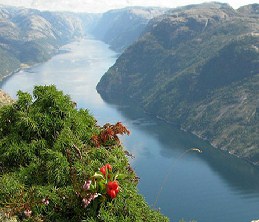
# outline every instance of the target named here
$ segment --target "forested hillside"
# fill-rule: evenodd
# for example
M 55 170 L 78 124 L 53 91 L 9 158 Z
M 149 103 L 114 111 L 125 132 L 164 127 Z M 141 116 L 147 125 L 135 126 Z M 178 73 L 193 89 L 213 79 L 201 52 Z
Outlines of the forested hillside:
M 109 69 L 98 84 L 97 89 L 104 98 L 108 99 L 129 98 L 133 100 L 149 113 L 165 120 L 208 140 L 216 147 L 226 150 L 230 153 L 246 159 L 259 165 L 259 132 L 258 109 L 259 81 L 259 23 L 258 4 L 251 5 L 235 10 L 226 4 L 214 3 L 205 3 L 200 5 L 192 5 L 175 9 L 150 21 L 145 32 L 139 40 L 128 48 L 118 59 L 114 66 Z

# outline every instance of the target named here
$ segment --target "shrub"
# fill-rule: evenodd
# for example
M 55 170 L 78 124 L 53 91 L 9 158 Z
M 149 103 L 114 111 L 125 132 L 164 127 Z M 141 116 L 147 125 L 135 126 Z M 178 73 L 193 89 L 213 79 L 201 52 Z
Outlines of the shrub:
M 0 109 L 0 211 L 4 212 L 7 217 L 16 216 L 18 221 L 71 221 L 161 221 L 169 221 L 157 211 L 150 209 L 136 188 L 138 180 L 134 172 L 129 165 L 128 160 L 118 138 L 117 134 L 129 134 L 128 130 L 121 123 L 113 124 L 107 124 L 102 127 L 98 126 L 95 119 L 85 110 L 81 109 L 77 110 L 73 101 L 66 95 L 59 91 L 53 86 L 35 86 L 32 96 L 27 93 L 19 91 L 17 101 Z

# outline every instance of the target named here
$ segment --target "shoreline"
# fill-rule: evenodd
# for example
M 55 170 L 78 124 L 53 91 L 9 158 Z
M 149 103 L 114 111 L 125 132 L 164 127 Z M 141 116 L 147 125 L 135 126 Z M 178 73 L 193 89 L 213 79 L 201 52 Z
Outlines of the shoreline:
M 178 125 L 178 129 L 182 130 L 183 131 L 191 134 L 195 136 L 204 141 L 208 142 L 213 148 L 221 151 L 237 158 L 243 160 L 248 163 L 255 167 L 259 168 L 259 162 L 254 162 L 245 157 L 240 156 L 226 149 L 221 148 L 211 142 L 206 138 L 200 135 L 196 132 L 194 131 L 190 131 L 180 126 L 180 128 Z M 156 116 L 154 117 L 170 125 L 177 126 L 177 125 L 167 120 L 160 116 Z M 150 115 L 155 116 L 151 114 L 145 111 L 148 115 Z
M 15 70 L 5 75 L 0 78 L 0 84 L 7 78 L 11 76 L 16 73 L 20 72 L 22 69 L 20 66 L 19 68 L 18 68 Z
M 128 99 L 143 110 L 143 112 L 150 116 L 151 116 L 167 124 L 175 127 L 184 132 L 189 133 L 204 141 L 209 143 L 213 148 L 225 153 L 226 153 L 231 156 L 235 157 L 246 162 L 254 167 L 259 168 L 259 162 L 256 162 L 252 161 L 246 157 L 243 157 L 225 149 L 217 146 L 217 145 L 209 141 L 209 139 L 204 137 L 200 135 L 196 132 L 194 131 L 190 131 L 184 128 L 179 124 L 177 124 L 173 122 L 171 122 L 162 117 L 158 115 L 155 115 L 149 112 L 142 107 L 135 101 L 131 98 L 128 98 Z
M 73 39 L 73 40 L 66 43 L 67 44 L 62 45 L 58 48 L 52 53 L 51 54 L 49 58 L 44 61 L 31 64 L 31 65 L 24 63 L 20 63 L 20 67 L 12 71 L 5 75 L 0 77 L 0 89 L 1 87 L 1 86 L 6 79 L 19 72 L 23 70 L 30 69 L 36 66 L 44 63 L 48 61 L 55 56 L 61 54 L 69 53 L 70 51 L 66 49 L 62 49 L 63 46 L 70 44 L 74 42 L 80 41 L 86 38 L 84 37 L 77 39 Z
M 22 67 L 24 66 L 22 64 L 24 63 L 21 63 L 22 66 L 21 66 L 15 70 L 4 76 L 0 78 L 0 90 L 1 88 L 1 87 L 5 80 L 11 77 L 15 74 L 20 72 L 24 70 L 30 69 L 45 62 L 45 61 L 41 63 L 36 63 L 31 65 L 25 64 L 23 64 L 27 66 Z

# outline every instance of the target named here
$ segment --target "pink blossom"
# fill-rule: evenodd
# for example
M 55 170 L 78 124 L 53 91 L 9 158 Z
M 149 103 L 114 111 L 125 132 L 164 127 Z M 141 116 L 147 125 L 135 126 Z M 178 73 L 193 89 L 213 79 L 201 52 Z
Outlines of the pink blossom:
M 99 196 L 99 194 L 95 193 L 93 194 L 89 194 L 91 195 L 87 198 L 83 198 L 82 201 L 84 205 L 84 208 L 86 208 L 91 202 L 93 200 Z
M 24 213 L 26 217 L 30 217 L 32 213 L 33 212 L 29 209 L 26 209 L 24 212 Z
M 91 199 L 83 198 L 82 202 L 84 203 L 84 208 L 85 208 L 91 203 Z
M 49 200 L 47 198 L 43 198 L 42 201 L 43 204 L 48 205 L 49 204 Z
M 87 182 L 86 180 L 83 186 L 84 191 L 85 190 L 89 190 L 90 188 L 91 183 L 92 181 L 91 180 L 87 180 Z

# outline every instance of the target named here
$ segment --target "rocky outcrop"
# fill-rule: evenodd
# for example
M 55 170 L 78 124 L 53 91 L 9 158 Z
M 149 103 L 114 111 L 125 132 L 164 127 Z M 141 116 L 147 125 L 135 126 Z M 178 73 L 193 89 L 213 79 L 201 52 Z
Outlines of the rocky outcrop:
M 0 89 L 0 107 L 4 105 L 9 104 L 13 102 L 13 100 L 10 96 Z

